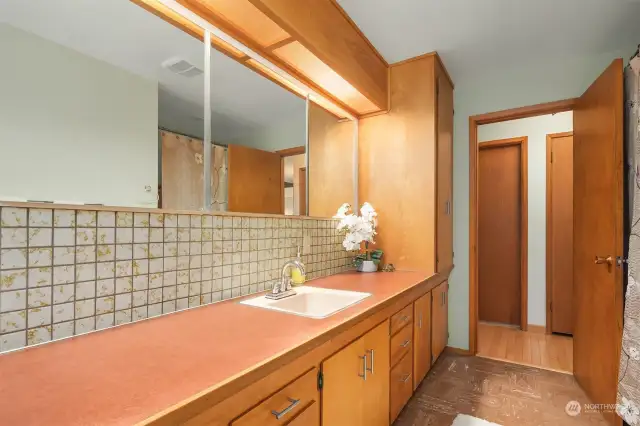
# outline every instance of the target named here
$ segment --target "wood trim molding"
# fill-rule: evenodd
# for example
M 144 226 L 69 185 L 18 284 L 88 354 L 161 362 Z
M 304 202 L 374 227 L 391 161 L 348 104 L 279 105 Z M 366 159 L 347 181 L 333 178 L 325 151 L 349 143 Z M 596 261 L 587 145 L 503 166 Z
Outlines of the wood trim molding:
M 478 143 L 478 149 L 489 149 L 498 147 L 515 146 L 520 146 L 521 186 L 521 191 L 520 208 L 521 212 L 520 235 L 520 260 L 521 310 L 520 327 L 523 331 L 527 331 L 528 325 L 528 136 L 519 137 Z
M 573 110 L 576 102 L 575 98 L 522 107 L 473 116 L 473 120 L 479 125 L 488 124 L 499 122 L 550 114 Z
M 433 51 L 420 55 L 400 61 L 390 64 L 389 67 L 394 67 L 406 64 L 415 61 L 423 59 L 427 57 L 434 56 L 437 61 L 440 65 L 451 86 L 455 89 L 455 86 L 452 79 L 445 66 L 440 56 L 437 51 Z
M 546 262 L 545 271 L 546 283 L 545 287 L 546 291 L 546 302 L 545 304 L 546 318 L 545 330 L 547 335 L 552 333 L 552 314 L 551 310 L 552 292 L 552 284 L 551 266 L 553 261 L 551 244 L 553 232 L 550 219 L 552 214 L 552 199 L 550 190 L 552 182 L 551 155 L 552 139 L 569 136 L 573 136 L 573 131 L 568 132 L 547 134 L 546 139 L 546 228 Z
M 274 151 L 282 157 L 285 157 L 297 155 L 304 154 L 306 151 L 304 146 L 298 146 L 300 147 L 295 147 Z
M 478 162 L 478 152 L 477 129 L 479 125 L 555 113 L 573 110 L 577 99 L 569 99 L 559 101 L 477 115 L 469 117 L 469 248 L 469 350 L 474 356 L 477 352 L 478 295 L 477 290 L 478 283 L 477 256 L 478 227 L 477 222 L 478 178 L 477 174 Z

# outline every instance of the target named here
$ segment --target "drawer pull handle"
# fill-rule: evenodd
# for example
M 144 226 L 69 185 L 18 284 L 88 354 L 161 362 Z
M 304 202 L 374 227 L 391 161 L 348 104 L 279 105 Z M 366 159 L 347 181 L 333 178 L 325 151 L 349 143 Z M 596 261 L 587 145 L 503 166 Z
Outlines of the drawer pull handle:
M 400 380 L 402 383 L 406 383 L 409 379 L 411 376 L 410 372 L 409 374 L 405 374 L 407 375 Z
M 400 345 L 403 346 L 401 347 L 406 348 L 410 343 L 410 339 L 408 339 Z
M 278 421 L 280 419 L 287 414 L 292 410 L 300 403 L 300 399 L 297 399 L 287 398 L 290 403 L 290 405 L 281 411 L 280 412 L 273 410 L 271 412 L 275 417 Z
M 366 381 L 367 377 L 367 369 L 368 371 L 367 364 L 367 356 L 366 355 L 359 357 L 359 358 L 363 360 L 363 374 L 358 373 L 358 376 L 363 378 L 364 381 Z

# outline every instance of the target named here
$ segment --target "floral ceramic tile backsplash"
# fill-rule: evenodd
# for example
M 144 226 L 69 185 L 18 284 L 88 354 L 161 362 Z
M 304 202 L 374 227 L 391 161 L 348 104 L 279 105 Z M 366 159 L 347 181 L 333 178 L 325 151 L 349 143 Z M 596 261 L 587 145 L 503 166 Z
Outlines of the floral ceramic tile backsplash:
M 0 352 L 80 334 L 269 289 L 279 277 L 283 262 L 296 257 L 296 249 L 307 237 L 312 252 L 303 254 L 308 279 L 330 275 L 350 269 L 352 258 L 343 250 L 334 219 L 315 219 L 201 215 L 8 207 L 0 206 Z

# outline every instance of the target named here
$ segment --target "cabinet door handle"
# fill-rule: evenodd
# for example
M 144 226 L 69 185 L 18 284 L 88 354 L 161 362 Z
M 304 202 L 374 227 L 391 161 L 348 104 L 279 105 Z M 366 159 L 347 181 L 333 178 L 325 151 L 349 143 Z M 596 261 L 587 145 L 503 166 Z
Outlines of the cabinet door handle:
M 421 330 L 422 326 L 422 312 L 420 312 L 419 315 L 419 321 L 418 326 Z
M 275 417 L 278 421 L 280 419 L 292 410 L 300 403 L 300 399 L 297 399 L 287 398 L 290 403 L 290 405 L 281 411 L 280 412 L 273 410 L 271 412 Z
M 364 381 L 366 381 L 367 377 L 367 356 L 365 355 L 360 357 L 359 358 L 363 360 L 363 374 L 358 374 L 358 376 L 363 378 Z
M 411 374 L 410 373 L 406 374 L 402 379 L 400 379 L 401 382 L 406 383 L 409 379 L 411 376 Z
M 374 373 L 374 349 L 372 349 L 368 350 L 368 351 L 370 355 L 371 368 L 367 370 L 372 374 Z M 366 355 L 365 356 L 366 358 Z
M 408 339 L 400 345 L 403 347 L 407 347 L 409 345 L 410 341 L 410 339 Z

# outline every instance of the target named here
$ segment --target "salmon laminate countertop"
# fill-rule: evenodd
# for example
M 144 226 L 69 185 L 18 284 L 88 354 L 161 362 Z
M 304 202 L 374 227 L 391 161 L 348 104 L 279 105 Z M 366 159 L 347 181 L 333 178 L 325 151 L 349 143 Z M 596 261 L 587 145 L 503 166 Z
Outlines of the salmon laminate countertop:
M 349 321 L 359 317 L 366 318 L 368 312 L 429 279 L 424 273 L 410 272 L 376 273 L 371 274 L 351 272 L 309 281 L 311 286 L 367 292 L 373 294 L 361 302 L 327 318 L 318 320 L 239 304 L 237 299 L 201 307 L 0 355 L 0 425 L 130 425 L 142 421 L 203 391 L 226 383 L 263 365 L 270 360 L 317 339 Z

